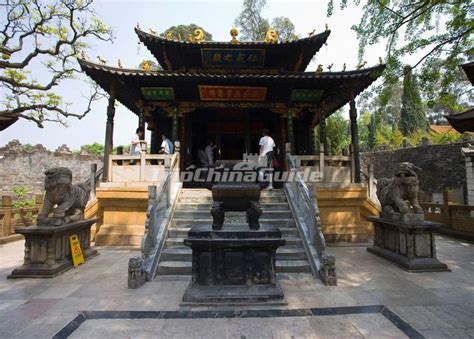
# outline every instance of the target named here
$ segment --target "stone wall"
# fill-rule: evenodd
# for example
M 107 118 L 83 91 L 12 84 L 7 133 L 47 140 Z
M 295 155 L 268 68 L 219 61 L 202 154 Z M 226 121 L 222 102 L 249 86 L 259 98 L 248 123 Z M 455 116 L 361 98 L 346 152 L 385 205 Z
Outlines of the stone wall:
M 442 195 L 444 190 L 452 188 L 454 201 L 461 204 L 467 203 L 466 172 L 466 167 L 465 158 L 461 151 L 461 147 L 466 147 L 467 143 L 454 143 L 445 145 L 429 145 L 411 148 L 407 148 L 391 151 L 365 152 L 361 154 L 361 165 L 362 171 L 366 172 L 369 164 L 374 164 L 374 170 L 375 178 L 393 177 L 393 165 L 402 162 L 410 162 L 423 169 L 419 176 L 420 180 L 421 200 L 428 202 L 442 203 Z
M 22 146 L 17 140 L 13 140 L 0 149 L 0 195 L 14 195 L 12 190 L 15 185 L 24 185 L 28 190 L 28 197 L 43 192 L 44 171 L 50 168 L 57 167 L 66 167 L 70 168 L 73 174 L 73 183 L 83 182 L 89 178 L 91 169 L 91 164 L 96 163 L 99 170 L 103 165 L 103 161 L 102 157 L 86 153 L 72 153 L 65 144 L 54 151 L 49 151 L 41 145 L 37 145 L 29 148 Z

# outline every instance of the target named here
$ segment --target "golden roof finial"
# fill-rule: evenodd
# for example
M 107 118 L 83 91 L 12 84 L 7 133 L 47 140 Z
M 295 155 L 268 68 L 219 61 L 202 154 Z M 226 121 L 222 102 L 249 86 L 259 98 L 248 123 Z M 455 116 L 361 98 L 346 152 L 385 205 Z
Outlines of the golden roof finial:
M 194 41 L 193 36 L 192 34 L 188 34 L 187 42 L 188 41 L 189 42 L 193 42 Z
M 232 37 L 231 43 L 234 44 L 239 44 L 239 42 L 237 38 L 237 37 L 239 33 L 238 29 L 234 27 L 230 30 L 230 34 Z
M 269 43 L 277 43 L 278 41 L 278 36 L 277 31 L 273 29 L 268 29 L 265 35 L 264 42 Z
M 319 64 L 316 70 L 316 74 L 322 73 L 323 71 L 323 65 L 321 64 Z
M 107 60 L 100 56 L 97 56 L 97 58 L 99 61 L 99 63 L 105 65 L 107 62 Z
M 122 59 L 118 59 L 118 66 L 119 68 L 123 68 L 123 66 L 121 60 Z
M 171 40 L 173 40 L 173 35 L 171 31 L 168 31 L 166 34 L 166 39 Z
M 309 33 L 308 34 L 309 37 L 313 36 L 315 34 L 316 30 L 317 29 L 312 29 L 314 30 Z
M 149 62 L 146 60 L 144 60 L 142 66 L 142 67 L 144 71 L 149 72 L 151 69 Z
M 345 72 L 346 70 L 346 63 L 344 63 L 343 66 L 342 72 Z
M 178 33 L 177 34 L 178 41 L 181 41 L 182 39 L 181 35 L 182 34 Z
M 193 33 L 194 35 L 194 41 L 198 43 L 204 41 L 204 31 L 202 29 L 198 28 L 196 29 L 195 29 Z

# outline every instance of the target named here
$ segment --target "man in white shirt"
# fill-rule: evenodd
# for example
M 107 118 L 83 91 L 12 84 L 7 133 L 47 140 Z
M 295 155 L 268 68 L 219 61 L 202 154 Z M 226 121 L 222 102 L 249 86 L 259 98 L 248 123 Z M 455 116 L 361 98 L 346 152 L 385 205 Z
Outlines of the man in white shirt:
M 161 149 L 159 152 L 161 154 L 173 154 L 174 150 L 173 143 L 167 138 L 165 134 L 162 134 L 162 138 Z
M 273 158 L 273 148 L 275 147 L 275 143 L 273 139 L 269 136 L 269 133 L 267 129 L 264 129 L 262 138 L 261 138 L 259 143 L 260 147 L 259 156 L 262 157 L 266 157 L 266 163 L 267 167 L 271 167 Z
M 136 129 L 136 133 L 131 142 L 130 153 L 130 155 L 140 155 L 141 151 L 142 151 L 141 146 L 141 142 L 145 141 L 144 140 L 144 132 L 145 134 L 144 128 L 140 127 Z

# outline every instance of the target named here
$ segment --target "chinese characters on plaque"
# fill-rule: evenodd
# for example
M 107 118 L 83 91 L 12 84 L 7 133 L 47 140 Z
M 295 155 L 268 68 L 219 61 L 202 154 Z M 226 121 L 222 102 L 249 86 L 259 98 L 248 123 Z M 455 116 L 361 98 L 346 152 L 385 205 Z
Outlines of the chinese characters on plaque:
M 265 100 L 267 88 L 265 87 L 254 87 L 232 86 L 214 86 L 200 85 L 199 88 L 200 99 L 203 101 L 263 101 Z
M 226 48 L 216 49 L 204 48 L 201 49 L 202 55 L 202 62 L 204 67 L 263 67 L 265 58 L 265 49 L 224 49 Z

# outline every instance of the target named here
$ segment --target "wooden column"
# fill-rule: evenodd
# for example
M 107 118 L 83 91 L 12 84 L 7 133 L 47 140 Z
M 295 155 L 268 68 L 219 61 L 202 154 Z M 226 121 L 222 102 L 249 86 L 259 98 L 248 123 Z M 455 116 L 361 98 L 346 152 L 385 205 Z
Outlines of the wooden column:
M 178 140 L 179 126 L 179 111 L 177 106 L 173 108 L 172 117 L 172 140 L 173 142 Z
M 329 151 L 328 153 L 329 148 L 327 144 L 327 139 L 326 124 L 326 120 L 325 122 L 326 117 L 324 113 L 322 111 L 320 114 L 319 133 L 319 138 L 320 144 L 324 145 L 324 155 L 329 155 Z
M 138 127 L 141 128 L 145 129 L 145 121 L 144 116 L 143 109 L 141 109 L 139 114 L 138 117 Z
M 357 111 L 355 101 L 351 99 L 350 104 L 350 111 L 351 131 L 351 135 L 353 155 L 354 162 L 352 165 L 354 168 L 354 180 L 357 184 L 361 182 L 360 160 L 359 153 L 359 141 L 358 134 L 357 115 Z
M 113 91 L 111 91 L 108 102 L 107 111 L 107 117 L 105 138 L 104 149 L 104 157 L 103 172 L 102 181 L 107 182 L 109 179 L 109 168 L 110 156 L 112 152 L 113 148 L 113 130 L 114 126 L 115 106 L 115 96 Z
M 287 113 L 287 143 L 290 143 L 291 147 L 291 153 L 294 154 L 295 154 L 295 142 L 294 138 L 293 119 L 293 112 L 291 108 L 288 108 Z

